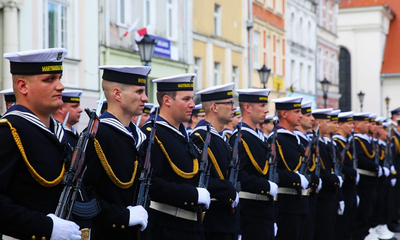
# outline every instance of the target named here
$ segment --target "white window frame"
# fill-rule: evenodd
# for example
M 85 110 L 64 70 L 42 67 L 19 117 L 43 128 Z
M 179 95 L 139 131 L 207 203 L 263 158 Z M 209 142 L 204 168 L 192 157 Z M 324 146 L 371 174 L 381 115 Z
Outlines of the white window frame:
M 256 31 L 254 31 L 253 34 L 253 68 L 255 69 L 259 69 L 260 67 L 260 33 Z
M 127 5 L 129 1 L 124 0 L 117 0 L 117 25 L 122 26 L 128 26 L 128 18 L 129 14 L 128 10 L 129 8 Z M 123 9 L 121 9 L 121 1 L 123 2 Z M 123 14 L 123 15 L 121 14 L 122 12 Z
M 44 0 L 43 5 L 43 33 L 44 38 L 43 39 L 43 48 L 69 48 L 69 34 L 70 22 L 68 21 L 69 17 L 71 11 L 69 1 L 65 0 Z M 57 28 L 56 26 L 57 32 L 57 43 L 53 46 L 49 46 L 49 11 L 48 7 L 49 3 L 57 5 Z M 62 23 L 61 19 L 63 19 L 61 15 L 61 8 L 65 8 L 66 14 L 64 15 L 64 20 L 66 24 L 66 28 L 62 28 Z M 62 36 L 65 32 L 64 39 Z
M 156 14 L 152 14 L 153 12 L 153 8 L 155 11 L 153 0 L 143 0 L 143 27 L 146 27 L 154 23 L 155 23 L 155 18 Z M 149 14 L 147 14 L 147 6 L 149 6 Z
M 177 10 L 177 0 L 167 0 L 166 3 L 166 29 L 167 35 L 166 33 L 167 39 L 174 41 L 177 41 L 178 39 L 177 28 L 178 30 L 177 15 L 178 17 Z
M 267 65 L 270 69 L 271 63 L 270 59 L 272 55 L 271 52 L 271 46 L 270 48 L 271 42 L 271 37 L 269 36 L 267 36 L 266 45 L 266 67 Z
M 276 63 L 275 71 L 276 69 L 276 74 L 281 74 L 281 62 L 280 64 L 281 59 L 280 56 L 281 58 L 280 52 L 281 54 L 281 44 L 279 39 L 277 37 L 276 42 L 276 61 L 275 65 Z
M 232 82 L 236 84 L 235 85 L 238 89 L 239 87 L 239 67 L 237 66 L 232 66 Z
M 214 35 L 217 36 L 221 36 L 222 34 L 222 6 L 217 4 L 215 4 L 214 7 Z
M 217 85 L 221 84 L 221 63 L 219 62 L 214 62 L 214 73 L 213 86 L 217 86 Z
M 197 76 L 195 82 L 195 91 L 203 89 L 203 85 L 202 70 L 202 58 L 198 57 L 194 57 L 194 72 L 195 72 Z

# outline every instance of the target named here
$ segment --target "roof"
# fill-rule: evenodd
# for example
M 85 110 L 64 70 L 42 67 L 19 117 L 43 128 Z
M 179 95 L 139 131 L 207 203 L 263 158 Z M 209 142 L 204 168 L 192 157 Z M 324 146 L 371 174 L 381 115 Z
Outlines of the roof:
M 389 33 L 387 37 L 385 49 L 383 60 L 381 74 L 389 73 L 400 73 L 400 50 L 399 46 L 400 32 L 400 20 L 397 16 L 390 22 Z M 386 0 L 390 8 L 395 13 L 400 13 L 400 0 Z
M 367 7 L 372 6 L 383 5 L 389 1 L 391 0 L 342 0 L 339 5 L 339 8 L 343 8 L 362 7 Z M 399 1 L 397 0 L 396 0 L 394 1 Z

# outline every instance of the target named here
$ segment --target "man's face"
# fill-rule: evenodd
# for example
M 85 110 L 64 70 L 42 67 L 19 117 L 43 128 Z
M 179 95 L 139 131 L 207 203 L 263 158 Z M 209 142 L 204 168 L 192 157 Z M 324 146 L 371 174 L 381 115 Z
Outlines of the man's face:
M 131 116 L 134 116 L 141 115 L 144 108 L 145 103 L 149 100 L 148 99 L 145 93 L 145 86 L 129 85 L 122 89 L 121 90 L 121 105 L 124 111 Z
M 369 122 L 369 125 L 368 130 L 370 133 L 374 133 L 376 130 L 376 125 L 377 127 L 376 122 Z
M 388 130 L 385 130 L 383 127 L 383 125 L 380 129 L 379 127 L 379 136 L 380 134 L 379 138 L 384 141 L 385 141 L 387 140 Z
M 65 113 L 65 117 L 68 112 L 69 112 L 68 123 L 70 126 L 74 125 L 79 122 L 80 116 L 82 112 L 82 110 L 79 103 L 65 103 L 62 108 L 63 108 L 63 112 Z
M 194 96 L 193 91 L 178 91 L 177 90 L 175 99 L 173 99 L 168 96 L 167 96 L 170 100 L 171 101 L 170 105 L 171 117 L 172 117 L 178 122 L 188 122 L 191 116 L 192 112 L 192 110 L 195 106 L 193 99 Z
M 64 86 L 62 85 L 61 80 L 62 74 L 41 74 L 39 75 L 35 75 L 29 76 L 29 80 L 25 80 L 26 84 L 25 92 L 27 97 L 27 101 L 29 102 L 31 106 L 33 111 L 44 114 L 51 114 L 54 112 L 64 104 L 62 100 L 62 91 L 64 90 Z
M 312 114 L 313 113 L 305 113 L 301 119 L 301 122 L 300 123 L 302 128 L 306 130 L 308 130 L 312 128 L 313 123 L 315 119 Z
M 325 135 L 325 134 L 329 134 L 330 132 L 330 119 L 320 119 L 320 134 Z
M 269 112 L 268 108 L 266 103 L 262 102 L 258 103 L 251 103 L 249 104 L 251 112 L 251 118 L 252 122 L 257 124 L 262 123 L 264 122 L 266 114 Z
M 148 113 L 142 113 L 141 118 L 139 125 L 139 127 L 142 127 L 146 121 L 150 118 L 150 114 Z
M 295 127 L 300 126 L 302 117 L 303 117 L 303 114 L 301 113 L 301 109 L 292 109 L 290 110 L 285 110 L 286 112 L 287 117 L 287 121 L 291 126 Z
M 196 115 L 192 115 L 191 118 L 193 125 L 196 126 L 198 122 L 204 119 L 205 119 L 206 115 L 204 112 L 201 112 Z
M 235 126 L 237 125 L 241 118 L 241 115 L 235 115 L 232 120 L 232 125 Z
M 354 127 L 354 122 L 352 121 L 348 122 L 345 122 L 339 123 L 339 127 L 343 132 L 346 136 L 351 134 L 351 131 Z
M 263 131 L 264 133 L 269 135 L 272 131 L 274 127 L 274 124 L 272 123 L 266 123 L 262 124 L 260 130 L 261 128 L 262 133 Z
M 231 98 L 229 99 L 225 99 L 219 100 L 215 107 L 217 112 L 217 116 L 219 120 L 219 122 L 226 124 L 232 121 L 233 117 L 234 109 L 235 111 L 236 107 Z
M 337 132 L 338 128 L 338 121 L 336 120 L 334 121 L 330 121 L 330 131 L 334 134 Z
M 368 131 L 369 126 L 369 122 L 367 121 L 357 121 L 356 120 L 355 125 L 357 128 L 359 132 L 359 133 L 364 134 L 366 134 Z

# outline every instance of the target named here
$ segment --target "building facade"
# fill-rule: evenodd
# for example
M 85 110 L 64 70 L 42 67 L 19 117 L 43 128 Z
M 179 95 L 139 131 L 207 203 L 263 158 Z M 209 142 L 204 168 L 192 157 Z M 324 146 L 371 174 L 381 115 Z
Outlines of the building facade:
M 313 101 L 313 108 L 317 108 L 317 100 L 316 61 L 317 37 L 316 6 L 316 2 L 313 0 L 287 0 L 287 10 L 285 15 L 286 19 L 286 47 L 287 51 L 286 58 L 286 74 L 287 96 L 304 96 L 303 101 Z
M 339 63 L 338 58 L 339 58 L 338 35 L 337 36 L 338 28 L 339 0 L 316 0 L 317 6 L 317 56 L 317 64 L 316 62 L 317 70 L 316 76 L 317 94 L 317 104 L 319 108 L 324 107 L 324 98 L 321 84 L 319 83 L 325 79 L 331 83 L 327 94 L 326 107 L 337 109 L 339 108 L 339 100 L 341 97 L 339 90 Z

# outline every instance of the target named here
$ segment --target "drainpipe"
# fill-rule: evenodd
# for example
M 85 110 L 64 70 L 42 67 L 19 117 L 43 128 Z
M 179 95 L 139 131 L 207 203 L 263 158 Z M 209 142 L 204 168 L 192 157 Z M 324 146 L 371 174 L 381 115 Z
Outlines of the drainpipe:
M 253 20 L 253 13 L 252 4 L 252 0 L 248 0 L 249 8 L 249 12 L 248 10 L 249 17 L 247 21 L 248 38 L 249 42 L 248 41 L 249 61 L 249 88 L 252 88 L 252 63 L 253 65 L 252 56 L 252 41 L 253 43 L 252 34 L 252 29 L 254 25 Z

